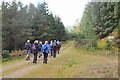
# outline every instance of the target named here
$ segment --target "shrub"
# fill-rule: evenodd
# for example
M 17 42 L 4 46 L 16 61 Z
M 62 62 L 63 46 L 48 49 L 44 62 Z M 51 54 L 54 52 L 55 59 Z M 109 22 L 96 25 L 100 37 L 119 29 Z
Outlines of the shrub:
M 22 50 L 16 50 L 11 52 L 11 56 L 14 57 L 26 55 L 26 51 Z
M 106 45 L 106 41 L 100 40 L 99 40 L 97 44 L 99 49 L 103 49 Z
M 5 58 L 10 58 L 11 56 L 9 50 L 3 50 L 2 52 L 2 56 L 3 60 Z
M 101 49 L 105 49 L 110 50 L 111 48 L 110 42 L 111 44 L 110 40 L 106 39 L 101 39 L 103 40 L 99 40 L 97 43 L 98 48 Z

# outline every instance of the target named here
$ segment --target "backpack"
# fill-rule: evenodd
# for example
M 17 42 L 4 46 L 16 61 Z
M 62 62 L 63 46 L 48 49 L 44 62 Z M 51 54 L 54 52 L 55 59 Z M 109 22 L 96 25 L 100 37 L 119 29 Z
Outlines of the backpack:
M 42 46 L 42 44 L 37 45 L 39 46 L 39 50 L 41 50 Z
M 25 45 L 25 49 L 28 49 L 26 50 L 30 49 L 30 43 L 26 43 Z
M 57 45 L 57 43 L 55 42 L 53 42 L 53 46 L 56 47 Z
M 61 44 L 57 44 L 58 47 L 61 47 Z
M 33 45 L 32 48 L 33 51 L 37 50 L 36 49 L 36 45 Z

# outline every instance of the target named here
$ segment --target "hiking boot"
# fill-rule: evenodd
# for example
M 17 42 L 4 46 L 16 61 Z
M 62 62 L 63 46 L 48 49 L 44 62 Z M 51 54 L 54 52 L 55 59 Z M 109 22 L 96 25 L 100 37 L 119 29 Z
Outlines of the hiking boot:
M 47 62 L 44 63 L 47 64 Z
M 36 63 L 38 62 L 34 62 L 32 63 Z
M 47 62 L 45 61 L 42 62 L 45 64 L 47 64 Z
M 38 57 L 41 58 L 41 56 Z
M 52 52 L 51 55 L 52 56 L 53 56 Z
M 55 58 L 57 57 L 52 57 Z
M 27 59 L 30 60 L 30 58 Z

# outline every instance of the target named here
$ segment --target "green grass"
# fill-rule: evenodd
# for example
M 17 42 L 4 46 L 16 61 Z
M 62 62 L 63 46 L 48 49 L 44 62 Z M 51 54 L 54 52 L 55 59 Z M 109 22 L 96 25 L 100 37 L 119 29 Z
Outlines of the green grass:
M 2 64 L 3 66 L 11 64 L 16 64 L 14 63 L 20 62 L 25 60 L 25 56 L 21 56 L 23 57 L 14 57 L 10 59 L 7 61 L 2 62 Z
M 26 62 L 25 63 L 18 66 L 13 66 L 15 67 L 8 70 L 9 71 L 4 72 L 4 76 L 8 76 L 10 75 L 14 77 L 29 78 L 103 78 L 107 77 L 109 78 L 118 77 L 118 68 L 117 70 L 118 64 L 117 65 L 118 60 L 118 56 L 116 55 L 105 55 L 107 54 L 98 55 L 99 53 L 103 53 L 107 51 L 90 51 L 84 50 L 77 48 L 74 47 L 75 45 L 73 40 L 62 45 L 62 48 L 60 54 L 57 54 L 57 58 L 55 59 L 49 57 L 49 61 L 48 64 L 42 64 L 42 59 L 39 59 L 37 64 L 33 64 L 32 61 Z M 5 64 L 5 67 L 9 67 L 12 63 L 12 61 L 10 65 Z M 19 75 L 14 75 L 18 72 L 18 73 L 21 72 L 21 74 Z M 23 63 L 24 62 L 23 58 L 22 60 L 21 58 L 21 63 L 23 59 Z M 17 61 L 19 61 L 18 59 Z
M 111 62 L 111 59 L 114 59 L 110 57 L 111 58 L 106 59 L 106 57 L 101 56 L 97 56 L 89 54 L 90 52 L 82 50 L 75 49 L 73 46 L 74 46 L 73 42 L 68 43 L 71 44 L 66 51 L 65 51 L 58 57 L 50 62 L 46 65 L 43 66 L 45 67 L 40 67 L 40 70 L 36 69 L 29 74 L 24 75 L 23 77 L 43 77 L 58 78 L 69 78 L 82 77 L 82 76 L 79 75 L 83 75 L 83 73 L 85 74 L 89 68 L 89 66 L 93 66 L 99 64 L 100 62 L 100 64 L 104 63 L 103 64 L 110 60 Z M 83 76 L 83 77 L 99 77 L 97 74 L 94 74 L 94 76 L 91 74 L 92 75 L 87 74 Z M 100 76 L 101 77 L 105 74 L 102 74 L 102 76 Z M 47 74 L 46 72 L 47 70 Z

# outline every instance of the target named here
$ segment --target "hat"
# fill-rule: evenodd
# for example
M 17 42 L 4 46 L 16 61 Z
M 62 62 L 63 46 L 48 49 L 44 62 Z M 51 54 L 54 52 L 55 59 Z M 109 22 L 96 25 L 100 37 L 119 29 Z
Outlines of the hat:
M 34 43 L 38 43 L 38 40 L 35 40 Z
M 31 40 L 27 40 L 28 44 L 30 41 Z

